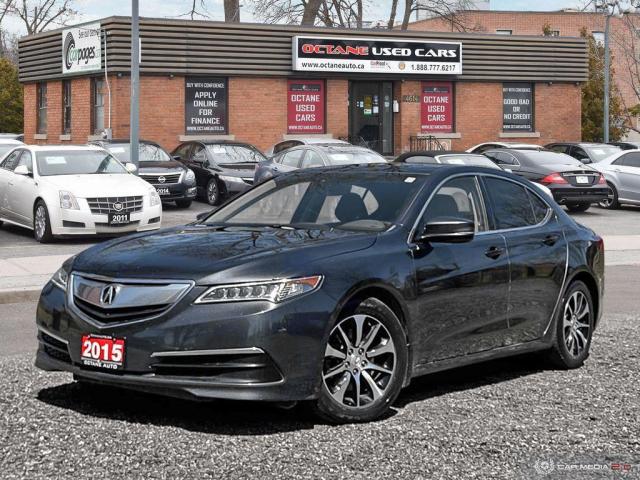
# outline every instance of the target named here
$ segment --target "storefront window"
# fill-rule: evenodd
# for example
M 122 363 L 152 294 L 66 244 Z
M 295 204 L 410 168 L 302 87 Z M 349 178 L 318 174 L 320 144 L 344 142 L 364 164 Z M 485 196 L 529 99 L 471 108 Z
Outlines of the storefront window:
M 72 112 L 71 103 L 71 80 L 65 80 L 62 85 L 63 87 L 63 93 L 62 97 L 63 101 L 62 107 L 63 121 L 63 134 L 71 134 L 71 116 Z
M 532 83 L 509 82 L 503 84 L 503 132 L 534 132 L 534 115 L 533 94 L 534 88 Z
M 94 78 L 92 84 L 92 130 L 95 135 L 101 134 L 105 127 L 104 120 L 104 80 L 102 79 Z
M 422 82 L 421 87 L 421 132 L 437 135 L 439 133 L 450 133 L 454 131 L 454 107 L 453 82 Z
M 47 83 L 37 83 L 37 134 L 46 134 L 47 130 Z

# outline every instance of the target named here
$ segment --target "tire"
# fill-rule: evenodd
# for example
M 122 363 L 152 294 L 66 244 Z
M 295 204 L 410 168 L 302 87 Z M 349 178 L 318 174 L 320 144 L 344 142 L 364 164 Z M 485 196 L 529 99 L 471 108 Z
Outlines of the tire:
M 548 355 L 549 360 L 556 366 L 563 369 L 573 369 L 582 366 L 589 354 L 595 318 L 594 313 L 593 301 L 590 291 L 582 281 L 575 281 L 570 285 L 562 299 L 561 305 L 556 317 L 554 344 Z
M 592 203 L 578 203 L 576 204 L 567 204 L 566 206 L 570 213 L 571 212 L 583 212 L 587 211 L 590 207 Z
M 179 208 L 183 208 L 185 209 L 190 207 L 192 203 L 192 200 L 176 200 L 176 206 Z
M 217 182 L 215 178 L 211 178 L 208 183 L 206 189 L 205 194 L 205 198 L 208 203 L 213 206 L 217 205 L 220 200 L 220 189 Z
M 51 229 L 50 219 L 46 205 L 43 200 L 38 200 L 34 208 L 34 217 L 33 224 L 34 238 L 41 243 L 48 243 L 52 242 L 54 238 Z
M 408 359 L 407 342 L 405 331 L 399 319 L 387 305 L 375 298 L 369 298 L 359 303 L 343 314 L 332 328 L 325 349 L 321 372 L 321 387 L 319 397 L 313 404 L 313 409 L 318 416 L 332 423 L 366 422 L 376 419 L 386 412 L 399 394 L 406 376 Z M 360 340 L 358 343 L 358 331 L 360 331 Z
M 617 190 L 613 184 L 609 182 L 606 182 L 611 192 L 607 200 L 605 200 L 598 202 L 598 207 L 606 209 L 617 209 L 619 206 L 619 199 Z

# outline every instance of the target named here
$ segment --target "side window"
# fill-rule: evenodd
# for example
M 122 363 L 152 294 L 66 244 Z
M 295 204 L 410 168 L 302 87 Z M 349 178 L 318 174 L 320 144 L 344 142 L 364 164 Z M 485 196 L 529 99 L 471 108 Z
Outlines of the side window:
M 496 160 L 498 164 L 511 165 L 517 165 L 517 161 L 516 160 L 511 154 L 504 152 L 496 152 L 494 157 Z
M 285 141 L 287 142 L 282 142 L 278 144 L 274 147 L 274 154 L 277 153 L 281 152 L 285 150 L 301 144 L 301 142 L 297 141 Z
M 625 154 L 618 157 L 619 158 L 614 161 L 613 160 L 612 165 L 623 166 L 627 165 L 626 160 L 629 155 L 630 154 Z
M 582 148 L 578 147 L 574 147 L 571 152 L 571 156 L 579 160 L 589 159 L 589 157 L 586 152 Z
M 483 153 L 487 151 L 487 150 L 491 150 L 496 148 L 500 148 L 500 146 L 493 144 L 487 144 L 489 145 L 484 145 L 475 149 L 474 152 L 475 153 Z
M 27 168 L 29 172 L 33 172 L 32 160 L 32 156 L 30 152 L 25 150 L 23 150 L 19 160 L 16 165 L 16 167 L 20 165 L 25 165 Z
M 513 182 L 492 177 L 486 177 L 485 181 L 489 197 L 491 201 L 495 224 L 495 229 L 506 229 L 524 227 L 538 223 L 528 194 L 525 188 Z
M 205 148 L 201 145 L 195 145 L 193 149 L 191 157 L 192 161 L 196 162 L 197 163 L 205 163 L 207 159 L 206 154 Z
M 325 166 L 321 156 L 316 152 L 312 150 L 308 150 L 301 165 L 301 168 L 320 167 Z
M 534 213 L 536 223 L 542 222 L 546 217 L 550 209 L 550 207 L 539 197 L 531 191 L 527 190 Z
M 640 153 L 633 152 L 635 153 L 626 154 L 625 157 L 624 165 L 629 167 L 640 168 Z
M 468 177 L 460 177 L 449 180 L 441 187 L 431 199 L 427 207 L 423 218 L 420 225 L 421 231 L 427 223 L 439 217 L 447 217 L 462 218 L 468 220 L 474 221 L 476 227 L 476 231 L 486 231 L 487 227 L 480 194 L 475 177 L 470 176 Z
M 188 155 L 191 144 L 184 144 L 174 151 L 173 155 L 176 156 L 180 157 L 181 160 L 188 160 Z
M 304 149 L 299 149 L 297 150 L 290 151 L 284 154 L 281 163 L 291 167 L 298 168 L 301 159 L 305 151 Z
M 18 163 L 18 159 L 20 155 L 22 152 L 22 150 L 17 150 L 5 158 L 5 159 L 0 166 L 2 168 L 7 170 L 12 171 L 14 170 Z
M 548 147 L 549 150 L 560 153 L 567 153 L 567 146 L 563 145 L 552 145 Z

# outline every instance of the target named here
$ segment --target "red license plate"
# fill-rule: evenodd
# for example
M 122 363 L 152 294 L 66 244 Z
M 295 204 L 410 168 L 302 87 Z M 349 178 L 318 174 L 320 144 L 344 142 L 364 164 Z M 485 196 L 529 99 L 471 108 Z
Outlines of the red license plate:
M 83 335 L 81 345 L 81 362 L 86 366 L 115 370 L 122 369 L 124 365 L 125 347 L 125 340 L 107 336 L 93 335 Z

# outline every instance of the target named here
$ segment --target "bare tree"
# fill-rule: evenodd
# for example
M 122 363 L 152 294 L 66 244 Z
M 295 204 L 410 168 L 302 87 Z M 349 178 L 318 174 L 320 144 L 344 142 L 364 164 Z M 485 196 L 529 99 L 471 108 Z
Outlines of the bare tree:
M 47 29 L 52 23 L 56 26 L 65 25 L 77 13 L 73 7 L 73 0 L 14 0 L 7 13 L 17 16 L 22 20 L 29 35 L 37 33 Z
M 307 0 L 304 6 L 301 22 L 302 25 L 314 25 L 323 0 Z
M 398 0 L 392 0 L 392 1 L 389 18 L 387 24 L 387 28 L 389 29 L 393 29 L 395 25 L 395 21 L 397 13 Z
M 224 0 L 224 4 L 225 22 L 238 23 L 240 22 L 240 4 L 239 0 Z
M 403 19 L 401 26 L 403 30 L 407 29 L 411 19 L 412 14 L 416 12 L 425 12 L 429 18 L 441 18 L 452 23 L 452 30 L 465 31 L 469 29 L 464 17 L 464 11 L 469 10 L 472 6 L 472 2 L 468 0 L 405 0 L 405 7 Z

